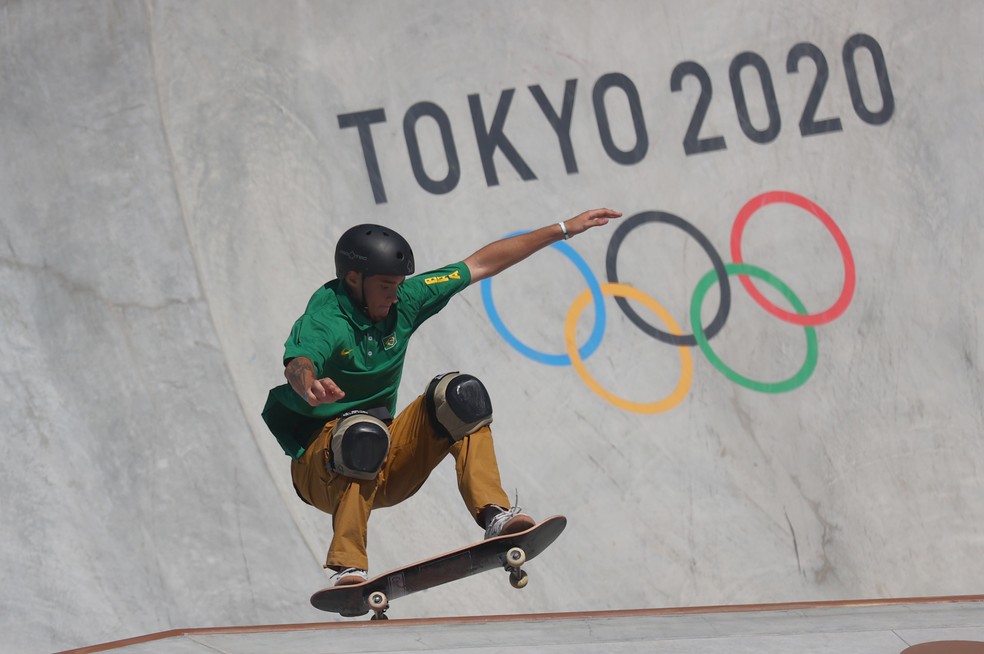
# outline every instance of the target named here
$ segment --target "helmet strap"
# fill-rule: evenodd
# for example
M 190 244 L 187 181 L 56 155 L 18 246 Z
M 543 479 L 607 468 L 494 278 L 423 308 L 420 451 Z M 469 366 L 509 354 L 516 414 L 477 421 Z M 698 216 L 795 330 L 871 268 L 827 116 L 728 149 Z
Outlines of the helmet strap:
M 365 275 L 362 273 L 358 273 L 360 278 L 359 287 L 361 297 L 356 297 L 355 291 L 348 281 L 347 275 L 342 281 L 345 288 L 346 292 L 353 299 L 353 303 L 360 308 L 365 315 L 369 318 L 368 305 L 366 300 L 365 287 Z
M 365 273 L 361 274 L 360 273 L 361 294 L 361 299 L 362 309 L 366 316 L 369 317 L 368 305 L 367 303 L 365 289 Z

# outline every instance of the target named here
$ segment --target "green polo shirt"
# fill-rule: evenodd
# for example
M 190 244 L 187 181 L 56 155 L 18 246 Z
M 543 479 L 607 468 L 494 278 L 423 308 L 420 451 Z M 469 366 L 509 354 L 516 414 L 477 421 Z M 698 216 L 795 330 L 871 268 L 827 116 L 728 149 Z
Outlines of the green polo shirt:
M 317 290 L 310 300 L 304 313 L 295 323 L 285 345 L 284 364 L 301 355 L 312 361 L 318 378 L 331 378 L 346 394 L 339 402 L 312 407 L 286 383 L 270 390 L 262 416 L 286 454 L 296 459 L 301 456 L 312 434 L 329 420 L 349 410 L 385 407 L 394 414 L 409 338 L 423 322 L 443 309 L 452 297 L 470 284 L 470 272 L 463 261 L 455 264 L 406 279 L 397 289 L 397 302 L 385 320 L 374 323 L 353 302 L 340 280 L 332 280 Z

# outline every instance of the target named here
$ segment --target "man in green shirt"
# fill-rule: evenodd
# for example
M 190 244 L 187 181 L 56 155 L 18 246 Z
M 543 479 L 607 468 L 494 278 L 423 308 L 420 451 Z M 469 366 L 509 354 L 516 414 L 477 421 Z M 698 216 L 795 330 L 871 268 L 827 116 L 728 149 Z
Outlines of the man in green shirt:
M 493 242 L 460 262 L 414 276 L 415 264 L 411 247 L 397 232 L 378 225 L 359 225 L 346 231 L 335 246 L 336 278 L 317 290 L 285 343 L 285 376 L 288 383 L 271 389 L 262 416 L 291 461 L 293 486 L 304 501 L 333 516 L 333 536 L 325 566 L 336 571 L 338 584 L 357 583 L 367 578 L 367 525 L 371 509 L 395 505 L 417 492 L 434 468 L 449 454 L 455 458 L 459 490 L 471 514 L 489 537 L 533 527 L 533 519 L 511 505 L 501 486 L 489 425 L 492 420 L 491 401 L 480 379 L 456 372 L 436 376 L 425 391 L 393 418 L 409 338 L 423 322 L 444 308 L 452 297 L 471 284 L 498 273 L 560 239 L 567 239 L 622 215 L 614 210 L 597 209 L 540 229 Z

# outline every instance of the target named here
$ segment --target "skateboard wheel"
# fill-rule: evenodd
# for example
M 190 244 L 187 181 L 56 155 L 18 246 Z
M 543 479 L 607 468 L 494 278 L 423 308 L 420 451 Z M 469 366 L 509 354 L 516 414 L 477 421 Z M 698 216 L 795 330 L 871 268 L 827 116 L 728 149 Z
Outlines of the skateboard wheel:
M 529 575 L 524 571 L 520 570 L 518 574 L 514 573 L 510 574 L 510 583 L 513 588 L 520 589 L 525 588 L 529 580 Z
M 379 612 L 385 610 L 388 606 L 388 599 L 385 593 L 377 591 L 370 594 L 368 598 L 368 606 L 374 611 Z
M 517 547 L 513 547 L 507 551 L 506 560 L 509 566 L 517 568 L 523 565 L 526 561 L 526 555 L 523 549 Z

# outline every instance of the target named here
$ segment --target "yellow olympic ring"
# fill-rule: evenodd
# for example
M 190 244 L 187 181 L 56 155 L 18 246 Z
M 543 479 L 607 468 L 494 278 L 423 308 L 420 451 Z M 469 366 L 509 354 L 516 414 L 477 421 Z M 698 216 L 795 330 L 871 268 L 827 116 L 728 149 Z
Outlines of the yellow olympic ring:
M 573 366 L 587 386 L 598 395 L 612 404 L 626 411 L 643 414 L 654 414 L 668 411 L 680 403 L 688 393 L 693 379 L 693 361 L 690 348 L 678 346 L 681 359 L 681 374 L 678 384 L 671 394 L 664 399 L 653 402 L 636 402 L 624 399 L 610 392 L 600 385 L 589 373 L 578 351 L 576 339 L 576 331 L 578 318 L 592 298 L 591 289 L 581 293 L 572 303 L 565 318 L 564 331 L 565 348 Z M 672 334 L 678 335 L 682 334 L 682 330 L 667 310 L 651 297 L 635 287 L 619 283 L 606 283 L 599 285 L 603 295 L 631 299 L 642 303 L 660 318 L 667 326 Z

